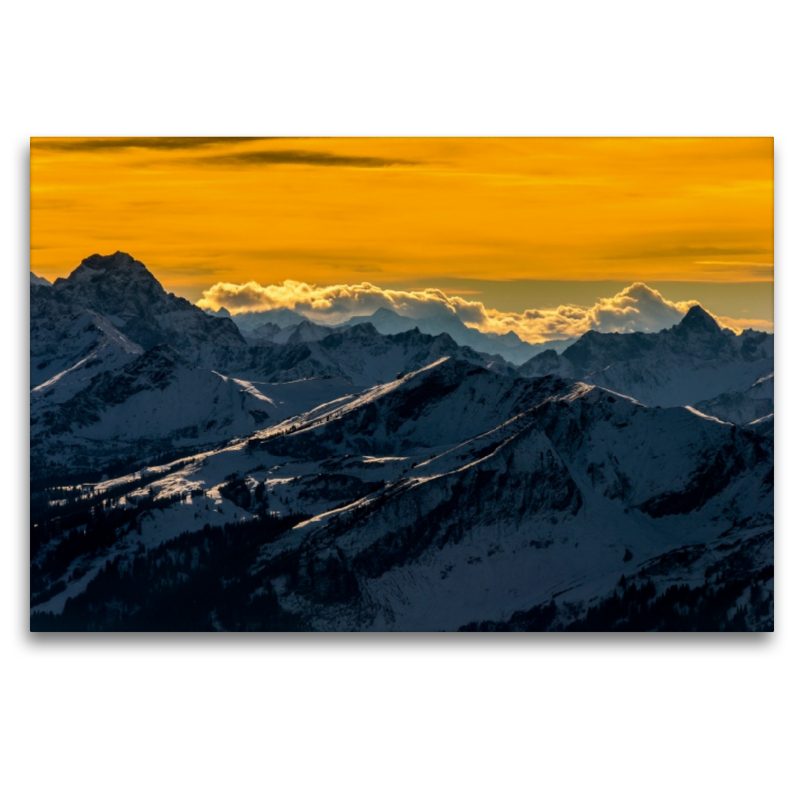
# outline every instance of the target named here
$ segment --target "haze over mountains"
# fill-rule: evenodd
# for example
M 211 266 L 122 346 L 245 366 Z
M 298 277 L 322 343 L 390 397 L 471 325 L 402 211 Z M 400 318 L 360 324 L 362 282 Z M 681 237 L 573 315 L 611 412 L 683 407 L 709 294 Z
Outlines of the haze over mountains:
M 388 308 L 381 307 L 369 315 L 353 315 L 346 322 L 335 326 L 316 324 L 301 314 L 286 308 L 263 311 L 244 312 L 231 316 L 224 308 L 217 312 L 206 312 L 213 316 L 232 319 L 245 335 L 283 343 L 302 325 L 305 331 L 315 330 L 320 339 L 333 328 L 351 327 L 358 324 L 371 324 L 380 334 L 391 335 L 416 329 L 433 337 L 446 332 L 457 344 L 500 356 L 511 363 L 519 364 L 549 348 L 560 352 L 574 340 L 557 338 L 545 344 L 531 344 L 520 339 L 516 333 L 510 332 L 505 334 L 485 333 L 466 325 L 454 314 L 443 313 L 415 318 L 404 316 Z
M 697 305 L 665 331 L 647 333 L 586 333 L 575 341 L 532 346 L 512 334 L 486 335 L 454 317 L 410 319 L 384 308 L 334 327 L 316 324 L 287 309 L 238 315 L 210 314 L 164 290 L 144 265 L 123 253 L 87 258 L 69 277 L 50 284 L 31 275 L 31 626 L 66 629 L 277 629 L 372 630 L 531 629 L 771 629 L 772 619 L 774 335 L 748 330 L 736 336 Z

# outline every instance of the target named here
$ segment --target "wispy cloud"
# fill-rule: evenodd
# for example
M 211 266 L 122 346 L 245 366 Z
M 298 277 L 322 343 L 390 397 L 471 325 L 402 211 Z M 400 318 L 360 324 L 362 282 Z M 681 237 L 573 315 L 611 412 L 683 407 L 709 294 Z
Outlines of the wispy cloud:
M 329 167 L 386 168 L 386 167 L 415 165 L 421 162 L 395 158 L 349 155 L 342 155 L 330 152 L 297 150 L 258 150 L 197 157 L 194 161 L 210 164 L 235 166 L 280 165 L 290 164 Z
M 694 263 L 702 267 L 710 273 L 725 274 L 735 270 L 739 272 L 746 272 L 751 279 L 762 280 L 771 280 L 774 276 L 774 264 L 767 262 L 733 261 L 711 260 L 701 260 Z
M 748 255 L 762 253 L 772 253 L 771 249 L 751 245 L 720 247 L 711 246 L 679 245 L 677 246 L 651 247 L 633 247 L 602 256 L 602 258 L 615 260 L 686 258 L 725 256 Z M 696 261 L 693 263 L 702 264 L 724 263 L 712 261 Z
M 199 148 L 223 144 L 233 145 L 237 144 L 270 139 L 272 137 L 120 137 L 58 138 L 32 137 L 31 148 L 43 150 L 85 152 L 128 149 L 133 148 L 170 151 Z
M 738 332 L 750 328 L 770 332 L 774 332 L 774 322 L 770 320 L 747 318 L 733 318 L 725 316 L 718 316 L 717 321 L 722 325 Z
M 706 261 L 696 261 L 695 264 L 706 265 L 737 266 L 742 266 L 763 267 L 774 268 L 774 264 L 772 263 L 749 262 L 745 261 L 718 261 L 708 260 Z
M 338 154 L 333 152 L 289 149 L 239 149 L 226 152 L 217 152 L 212 155 L 198 155 L 188 159 L 193 163 L 200 163 L 225 166 L 285 165 L 289 164 L 331 167 L 381 168 L 413 165 L 421 163 L 399 158 Z M 67 152 L 114 152 L 133 149 L 176 153 L 183 150 L 196 151 L 219 145 L 236 145 L 271 140 L 271 137 L 98 137 L 94 138 L 31 138 L 31 149 Z

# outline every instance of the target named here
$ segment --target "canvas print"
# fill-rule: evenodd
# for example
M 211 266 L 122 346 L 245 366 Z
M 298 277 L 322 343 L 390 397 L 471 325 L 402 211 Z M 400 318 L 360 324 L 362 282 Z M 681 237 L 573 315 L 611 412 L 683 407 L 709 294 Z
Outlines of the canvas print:
M 774 626 L 773 489 L 773 140 L 768 138 L 41 138 L 31 139 L 30 362 L 30 618 L 32 631 L 703 631 L 772 631 Z

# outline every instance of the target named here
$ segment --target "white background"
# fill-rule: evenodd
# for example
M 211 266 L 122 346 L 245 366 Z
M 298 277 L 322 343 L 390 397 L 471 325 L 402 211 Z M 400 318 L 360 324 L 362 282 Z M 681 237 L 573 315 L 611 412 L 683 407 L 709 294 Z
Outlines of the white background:
M 791 4 L 773 2 L 351 3 L 172 3 L 42 2 L 5 6 L 2 27 L 2 261 L 10 289 L 2 316 L 6 379 L 1 393 L 6 433 L 2 478 L 9 513 L 2 527 L 0 713 L 3 795 L 12 798 L 308 797 L 713 797 L 797 797 L 798 637 L 796 470 L 796 358 L 800 132 L 798 128 L 798 25 Z M 28 633 L 27 471 L 28 137 L 32 135 L 187 135 L 195 134 L 604 135 L 775 135 L 776 171 L 776 327 L 778 338 L 777 631 L 774 635 L 524 636 L 36 636 Z

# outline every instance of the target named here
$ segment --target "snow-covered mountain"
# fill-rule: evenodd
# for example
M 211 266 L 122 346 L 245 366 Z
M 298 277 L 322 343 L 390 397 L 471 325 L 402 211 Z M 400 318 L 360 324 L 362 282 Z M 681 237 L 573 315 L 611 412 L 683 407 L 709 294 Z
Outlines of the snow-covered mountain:
M 30 275 L 30 285 L 37 285 L 52 286 L 51 282 L 46 279 L 42 277 L 36 276 L 31 270 Z
M 307 336 L 309 330 L 337 329 L 366 323 L 370 324 L 381 334 L 392 335 L 416 329 L 434 337 L 446 332 L 458 345 L 472 348 L 476 351 L 501 357 L 508 362 L 519 365 L 537 354 L 552 348 L 560 353 L 576 339 L 555 340 L 541 344 L 531 344 L 522 340 L 514 331 L 504 334 L 484 333 L 463 323 L 455 314 L 446 312 L 415 318 L 403 316 L 391 309 L 383 307 L 368 315 L 355 315 L 345 322 L 332 326 L 315 323 L 302 314 L 287 308 L 258 311 L 241 312 L 233 315 L 224 307 L 216 311 L 208 310 L 204 313 L 212 316 L 231 319 L 247 338 L 259 338 L 277 342 L 285 342 L 292 335 L 278 332 L 288 328 L 293 332 L 303 325 Z M 315 327 L 309 329 L 308 324 Z
M 720 419 L 738 424 L 747 424 L 772 414 L 774 410 L 774 374 L 772 373 L 759 379 L 744 391 L 736 391 L 723 393 L 709 400 L 694 404 L 697 410 Z
M 246 334 L 247 341 L 264 342 L 271 342 L 275 344 L 296 344 L 313 341 L 320 341 L 336 331 L 329 326 L 319 325 L 307 320 L 281 327 L 272 322 L 266 322 L 253 329 Z
M 456 356 L 509 373 L 510 365 L 457 346 L 448 336 L 432 337 L 413 331 L 394 337 L 383 337 L 369 325 L 332 329 L 306 321 L 282 329 L 265 322 L 276 342 L 248 334 L 249 344 L 227 319 L 214 319 L 182 299 L 166 294 L 146 268 L 125 254 L 87 259 L 67 278 L 51 286 L 31 281 L 31 422 L 33 475 L 38 479 L 73 472 L 105 471 L 110 465 L 156 457 L 160 453 L 212 444 L 256 430 L 268 420 L 272 423 L 396 377 L 398 373 L 416 369 L 445 355 Z
M 81 370 L 83 374 L 119 367 L 143 352 L 143 348 L 123 334 L 105 317 L 94 311 L 81 307 L 63 299 L 49 286 L 31 282 L 30 291 L 30 387 L 38 386 L 67 371 Z
M 117 367 L 90 374 L 82 370 L 71 370 L 36 388 L 31 394 L 31 472 L 37 477 L 43 474 L 64 474 L 102 470 L 111 463 L 134 462 L 178 449 L 223 442 L 283 418 L 276 404 L 248 383 L 232 380 L 212 371 L 193 367 L 167 344 L 160 344 Z
M 305 316 L 297 312 L 284 308 L 260 311 L 246 311 L 231 315 L 229 311 L 223 307 L 216 312 L 206 311 L 206 313 L 214 316 L 229 317 L 243 333 L 247 333 L 264 324 L 272 324 L 282 328 L 291 325 L 296 325 L 308 320 Z
M 514 364 L 520 365 L 537 354 L 551 348 L 560 352 L 575 340 L 556 341 L 535 345 L 525 342 L 514 332 L 503 334 L 484 333 L 466 325 L 454 314 L 443 313 L 427 317 L 413 318 L 403 316 L 390 309 L 380 308 L 370 315 L 351 317 L 347 324 L 352 325 L 370 322 L 381 334 L 396 334 L 417 328 L 420 332 L 435 336 L 446 332 L 458 345 L 469 347 L 477 351 L 497 355 Z
M 487 367 L 499 373 L 514 374 L 514 367 L 498 357 L 493 357 L 459 346 L 446 334 L 433 337 L 414 330 L 391 336 L 384 336 L 378 333 L 372 325 L 366 323 L 336 330 L 320 339 L 315 338 L 317 327 L 308 322 L 308 327 L 303 329 L 311 333 L 307 340 L 277 344 L 263 340 L 256 345 L 245 349 L 229 348 L 224 357 L 225 373 L 238 378 L 255 381 L 284 382 L 325 377 L 342 377 L 359 389 L 395 379 L 398 373 L 412 371 L 446 356 L 455 357 Z
M 774 438 L 774 412 L 763 417 L 747 423 L 747 429 L 766 437 Z
M 125 253 L 118 252 L 109 256 L 94 255 L 86 259 L 65 279 L 59 278 L 53 283 L 53 292 L 58 300 L 78 308 L 89 309 L 104 316 L 125 336 L 146 350 L 165 342 L 197 365 L 216 367 L 219 349 L 246 345 L 238 329 L 229 319 L 209 316 L 188 301 L 165 291 L 157 280 L 143 264 Z
M 715 564 L 759 535 L 759 559 L 739 565 L 750 580 L 761 580 L 772 523 L 772 441 L 687 409 L 652 409 L 607 390 L 551 377 L 532 379 L 498 375 L 468 362 L 446 359 L 344 402 L 325 405 L 220 449 L 190 458 L 143 481 L 134 475 L 97 486 L 97 491 L 124 494 L 123 510 L 157 497 L 183 499 L 144 514 L 137 528 L 128 528 L 105 553 L 83 555 L 67 568 L 79 576 L 77 586 L 62 575 L 63 589 L 36 606 L 41 611 L 87 614 L 81 586 L 105 587 L 90 592 L 94 623 L 115 626 L 138 610 L 120 604 L 121 587 L 109 587 L 108 564 L 121 576 L 133 569 L 144 540 L 159 553 L 203 547 L 202 526 L 236 520 L 243 532 L 264 529 L 240 565 L 247 584 L 242 614 L 260 597 L 269 600 L 266 624 L 325 629 L 452 630 L 489 620 L 498 625 L 552 604 L 548 624 L 571 624 L 613 592 L 622 574 L 634 582 L 642 569 L 658 574 L 653 563 L 691 565 L 694 551 L 703 552 L 703 572 L 684 570 L 691 586 L 704 586 Z M 213 625 L 215 602 L 226 620 L 225 601 L 212 594 L 205 624 Z M 179 529 L 197 533 L 170 545 Z M 271 534 L 284 518 L 289 526 L 279 536 Z
M 332 329 L 303 320 L 260 321 L 243 336 L 225 315 L 214 317 L 165 292 L 145 267 L 124 254 L 87 259 L 71 276 L 50 286 L 31 279 L 31 598 L 34 629 L 316 629 L 320 630 L 771 629 L 773 616 L 773 341 L 767 333 L 723 331 L 703 309 L 693 308 L 675 327 L 653 334 L 586 334 L 560 354 L 550 349 L 519 367 L 418 327 L 383 335 L 368 321 Z
M 733 392 L 752 399 L 752 386 L 761 379 L 772 375 L 774 367 L 774 335 L 748 330 L 738 335 L 721 327 L 701 306 L 693 306 L 679 324 L 658 333 L 605 334 L 589 331 L 560 355 L 551 350 L 536 356 L 520 367 L 520 373 L 527 376 L 554 374 L 598 385 L 635 398 L 648 405 L 675 406 L 694 405 L 726 395 L 731 402 Z M 735 421 L 746 414 L 744 406 Z M 726 403 L 723 398 L 716 403 L 718 408 Z

